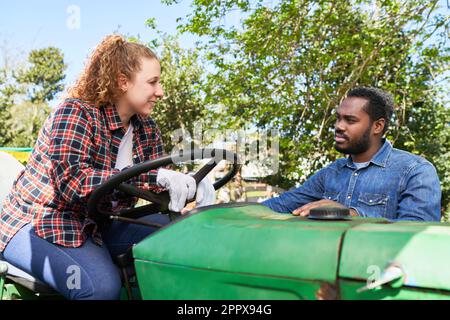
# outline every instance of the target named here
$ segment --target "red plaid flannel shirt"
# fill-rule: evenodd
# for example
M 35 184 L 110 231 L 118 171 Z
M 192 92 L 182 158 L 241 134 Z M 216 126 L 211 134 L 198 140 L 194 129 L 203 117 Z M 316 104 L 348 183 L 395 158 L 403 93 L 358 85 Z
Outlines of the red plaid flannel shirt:
M 114 168 L 120 143 L 125 131 L 120 118 L 114 106 L 96 108 L 77 99 L 66 99 L 49 117 L 40 131 L 37 141 L 26 167 L 17 178 L 9 194 L 3 202 L 0 217 L 0 253 L 4 250 L 9 240 L 26 224 L 31 222 L 37 235 L 52 243 L 67 247 L 79 247 L 84 243 L 88 236 L 92 236 L 95 241 L 101 245 L 101 236 L 98 231 L 96 217 L 92 217 L 86 212 L 87 199 L 92 190 L 120 170 Z M 135 115 L 131 120 L 134 128 L 133 135 L 133 162 L 137 163 L 163 156 L 163 147 L 160 132 L 153 120 Z M 135 197 L 119 201 L 117 210 L 134 205 L 136 201 Z M 140 186 L 148 186 L 150 179 L 148 174 L 142 174 L 134 182 Z

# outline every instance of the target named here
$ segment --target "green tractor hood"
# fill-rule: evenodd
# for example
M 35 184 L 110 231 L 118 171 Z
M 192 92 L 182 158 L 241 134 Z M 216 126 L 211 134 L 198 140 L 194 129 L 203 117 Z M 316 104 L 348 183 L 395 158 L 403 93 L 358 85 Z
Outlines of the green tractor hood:
M 386 222 L 381 219 L 356 219 L 352 221 L 313 221 L 306 218 L 276 213 L 264 206 L 256 204 L 251 205 L 229 206 L 207 208 L 187 216 L 159 230 L 134 247 L 135 264 L 142 295 L 144 299 L 314 299 L 329 299 L 336 298 L 338 294 L 335 287 L 337 280 L 339 257 L 344 233 L 349 229 L 363 223 Z
M 349 221 L 319 221 L 274 212 L 264 206 L 256 204 L 219 206 L 204 208 L 162 228 L 134 247 L 135 264 L 141 292 L 143 299 L 371 299 L 450 299 L 450 225 L 446 223 L 402 222 L 393 223 L 383 219 L 354 218 Z M 374 287 L 373 281 L 383 281 L 393 274 L 388 267 L 393 267 L 402 275 Z M 363 290 L 370 282 L 371 288 Z

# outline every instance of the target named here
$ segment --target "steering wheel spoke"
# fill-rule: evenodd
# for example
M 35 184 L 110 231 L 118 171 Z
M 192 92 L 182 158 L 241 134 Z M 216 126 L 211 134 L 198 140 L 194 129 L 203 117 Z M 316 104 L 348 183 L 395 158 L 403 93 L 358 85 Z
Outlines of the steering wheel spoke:
M 150 190 L 142 189 L 126 183 L 122 183 L 115 188 L 120 191 L 129 195 L 137 197 L 151 202 L 160 206 L 160 210 L 163 211 L 167 210 L 168 204 L 170 201 L 169 193 L 167 191 L 163 191 L 160 193 L 156 193 Z
M 116 215 L 133 219 L 138 219 L 147 215 L 161 212 L 160 207 L 158 204 L 151 203 L 146 205 L 141 206 L 127 209 L 123 209 L 119 211 L 121 212 L 116 213 Z

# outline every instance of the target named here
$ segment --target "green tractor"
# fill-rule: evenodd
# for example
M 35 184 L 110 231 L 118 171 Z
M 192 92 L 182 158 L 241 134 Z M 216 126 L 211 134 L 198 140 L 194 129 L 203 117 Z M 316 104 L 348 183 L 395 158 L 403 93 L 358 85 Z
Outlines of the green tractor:
M 198 183 L 222 159 L 232 160 L 233 166 L 229 173 L 214 185 L 217 190 L 233 178 L 239 168 L 236 153 L 217 149 L 203 149 L 181 154 L 177 157 L 168 156 L 136 165 L 111 178 L 92 193 L 88 205 L 90 212 L 130 223 L 143 223 L 136 218 L 155 212 L 166 212 L 171 215 L 172 222 L 156 231 L 122 255 L 114 258 L 123 276 L 123 299 L 377 299 L 450 299 L 450 271 L 446 267 L 450 265 L 450 225 L 446 223 L 392 222 L 385 219 L 350 217 L 347 210 L 332 208 L 316 208 L 308 218 L 277 213 L 258 203 L 237 203 L 205 207 L 193 210 L 182 216 L 167 211 L 168 194 L 142 190 L 126 183 L 132 177 L 178 161 L 213 158 L 193 176 Z M 40 281 L 5 262 L 0 261 L 0 298 L 5 299 L 55 299 L 61 297 Z M 151 204 L 114 213 L 101 211 L 101 199 L 115 189 L 151 202 Z

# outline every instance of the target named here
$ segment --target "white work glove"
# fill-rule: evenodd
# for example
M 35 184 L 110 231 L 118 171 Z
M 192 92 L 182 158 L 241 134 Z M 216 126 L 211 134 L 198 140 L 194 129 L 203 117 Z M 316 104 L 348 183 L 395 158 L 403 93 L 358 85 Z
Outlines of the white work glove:
M 185 206 L 187 201 L 193 198 L 195 194 L 196 190 L 196 183 L 193 177 L 175 171 L 164 169 L 159 169 L 157 175 L 156 181 L 159 186 L 164 188 L 168 190 L 170 195 L 169 210 L 176 212 L 180 212 Z
M 201 207 L 215 204 L 216 200 L 216 196 L 214 187 L 212 183 L 208 177 L 203 178 L 198 185 L 198 187 L 196 197 L 196 207 Z

